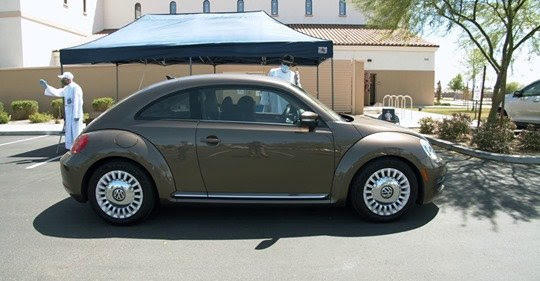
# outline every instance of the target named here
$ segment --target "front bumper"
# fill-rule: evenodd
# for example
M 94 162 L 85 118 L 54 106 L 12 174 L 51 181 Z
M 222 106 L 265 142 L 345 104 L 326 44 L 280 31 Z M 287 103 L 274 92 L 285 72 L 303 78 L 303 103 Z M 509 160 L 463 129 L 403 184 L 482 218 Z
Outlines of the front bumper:
M 431 202 L 437 198 L 442 192 L 445 186 L 444 185 L 446 177 L 447 169 L 446 162 L 442 160 L 436 163 L 435 163 L 430 160 L 431 164 L 428 168 L 421 172 L 423 180 L 424 186 L 424 192 L 421 202 L 422 204 L 426 204 Z

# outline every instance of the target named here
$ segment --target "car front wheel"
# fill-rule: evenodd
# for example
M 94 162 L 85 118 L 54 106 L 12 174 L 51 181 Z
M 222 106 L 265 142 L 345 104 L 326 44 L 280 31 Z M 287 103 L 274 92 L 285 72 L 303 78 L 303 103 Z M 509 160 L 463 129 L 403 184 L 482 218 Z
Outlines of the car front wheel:
M 379 221 L 381 222 L 390 221 L 398 218 L 408 211 L 415 201 L 418 193 L 418 185 L 416 176 L 412 169 L 405 163 L 397 159 L 388 158 L 373 161 L 363 168 L 357 176 L 356 174 L 351 187 L 351 200 L 354 207 L 359 214 L 364 218 L 373 221 Z
M 122 225 L 135 223 L 147 217 L 153 209 L 155 204 L 155 196 L 152 182 L 149 177 L 142 169 L 135 165 L 126 161 L 114 161 L 106 163 L 97 169 L 90 178 L 88 194 L 90 203 L 95 212 L 101 217 L 110 223 Z

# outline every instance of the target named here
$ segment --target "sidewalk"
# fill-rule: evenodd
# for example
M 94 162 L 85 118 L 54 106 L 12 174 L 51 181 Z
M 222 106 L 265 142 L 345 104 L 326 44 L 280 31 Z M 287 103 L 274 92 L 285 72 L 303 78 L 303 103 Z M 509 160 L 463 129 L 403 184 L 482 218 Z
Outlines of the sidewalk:
M 56 124 L 52 121 L 47 123 L 41 123 L 33 124 L 28 120 L 22 120 L 18 121 L 12 121 L 5 124 L 0 124 L 0 135 L 57 135 L 62 131 L 63 127 L 63 120 L 60 124 Z
M 399 125 L 409 128 L 419 128 L 419 119 L 426 117 L 430 117 L 436 120 L 441 120 L 444 118 L 449 118 L 449 116 L 444 115 L 440 114 L 430 113 L 416 110 L 402 109 L 395 109 L 395 112 L 398 117 L 400 121 Z M 382 111 L 382 107 L 364 107 L 364 115 L 370 117 L 377 118 L 381 115 Z

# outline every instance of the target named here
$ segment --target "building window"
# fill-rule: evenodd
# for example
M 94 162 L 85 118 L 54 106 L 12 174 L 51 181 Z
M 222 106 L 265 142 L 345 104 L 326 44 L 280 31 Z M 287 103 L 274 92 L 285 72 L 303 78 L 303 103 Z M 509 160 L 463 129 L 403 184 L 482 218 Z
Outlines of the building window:
M 141 5 L 140 3 L 136 3 L 135 6 L 135 19 L 139 19 L 141 16 Z
M 278 0 L 271 0 L 271 14 L 274 15 L 278 15 L 279 9 L 279 7 Z
M 177 12 L 177 6 L 176 1 L 171 1 L 170 4 L 170 14 L 176 14 Z
M 203 3 L 203 12 L 206 13 L 210 13 L 210 4 L 209 0 L 205 0 Z
M 244 12 L 244 1 L 242 0 L 238 0 L 237 3 L 237 12 Z
M 87 12 L 87 1 L 85 0 L 83 0 L 83 13 L 86 14 Z
M 312 5 L 312 0 L 306 0 L 305 7 L 305 14 L 308 16 L 312 16 L 313 12 Z
M 339 0 L 339 15 L 342 16 L 346 16 L 346 0 Z

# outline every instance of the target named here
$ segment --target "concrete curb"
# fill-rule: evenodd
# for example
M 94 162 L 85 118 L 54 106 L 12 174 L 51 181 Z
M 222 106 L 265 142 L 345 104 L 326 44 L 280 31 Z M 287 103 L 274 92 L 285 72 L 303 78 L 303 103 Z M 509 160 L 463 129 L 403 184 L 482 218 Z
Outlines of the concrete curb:
M 60 131 L 0 131 L 0 136 L 17 136 L 36 135 L 59 135 L 60 133 Z
M 489 160 L 500 161 L 509 163 L 524 164 L 540 164 L 540 156 L 528 155 L 514 155 L 494 153 L 477 150 L 447 141 L 438 139 L 428 135 L 422 135 L 429 140 L 431 144 L 450 150 L 463 154 L 475 157 Z

